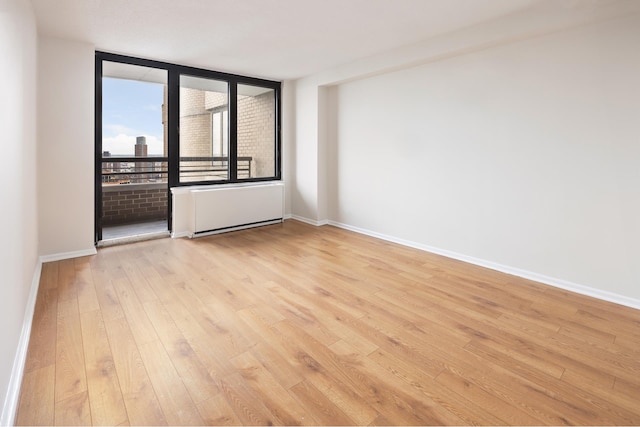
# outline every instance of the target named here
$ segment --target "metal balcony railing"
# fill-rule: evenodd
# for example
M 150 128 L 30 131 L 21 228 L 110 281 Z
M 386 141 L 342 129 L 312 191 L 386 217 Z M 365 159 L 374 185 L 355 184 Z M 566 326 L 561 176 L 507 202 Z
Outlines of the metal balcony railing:
M 102 157 L 102 185 L 154 183 L 168 182 L 168 157 Z M 216 181 L 228 179 L 228 157 L 181 157 L 179 169 L 181 182 Z M 238 157 L 237 172 L 239 179 L 251 178 L 252 157 Z

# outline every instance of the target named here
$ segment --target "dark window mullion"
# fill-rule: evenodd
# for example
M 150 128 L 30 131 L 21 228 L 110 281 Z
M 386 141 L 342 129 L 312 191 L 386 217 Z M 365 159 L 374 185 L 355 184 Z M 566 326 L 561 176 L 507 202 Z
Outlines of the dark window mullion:
M 102 60 L 100 55 L 96 53 L 95 66 L 95 116 L 94 118 L 95 122 L 94 137 L 95 141 L 94 166 L 95 170 L 94 193 L 94 207 L 95 211 L 94 226 L 94 245 L 102 240 L 102 216 L 103 212 L 102 205 Z
M 281 140 L 281 87 L 279 84 L 275 90 L 275 121 L 274 125 L 275 129 L 275 176 L 279 181 L 282 177 Z
M 167 113 L 168 127 L 168 153 L 169 187 L 176 187 L 179 183 L 180 151 L 179 131 L 180 115 L 179 107 L 180 105 L 180 72 L 175 69 L 168 69 L 168 97 L 167 101 L 168 107 Z
M 229 94 L 228 99 L 229 111 L 228 116 L 229 124 L 228 122 L 229 136 L 229 158 L 228 162 L 229 174 L 229 180 L 233 182 L 237 181 L 237 160 L 238 156 L 237 143 L 237 82 L 233 81 L 229 81 Z

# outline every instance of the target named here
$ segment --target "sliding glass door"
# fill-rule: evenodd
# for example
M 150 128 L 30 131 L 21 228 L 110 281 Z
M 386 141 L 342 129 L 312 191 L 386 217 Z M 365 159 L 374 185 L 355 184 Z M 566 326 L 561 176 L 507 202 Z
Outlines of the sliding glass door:
M 100 184 L 96 189 L 96 199 L 100 199 L 96 222 L 97 240 L 109 240 L 144 234 L 168 232 L 168 149 L 166 105 L 168 76 L 166 70 L 111 61 L 101 61 L 101 111 L 99 123 L 101 130 L 96 146 L 99 163 L 99 176 Z

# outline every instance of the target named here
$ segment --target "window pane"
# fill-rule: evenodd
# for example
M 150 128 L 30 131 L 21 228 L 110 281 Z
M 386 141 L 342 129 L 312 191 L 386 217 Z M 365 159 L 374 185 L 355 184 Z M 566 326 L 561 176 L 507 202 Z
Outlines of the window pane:
M 104 61 L 102 77 L 102 139 L 103 165 L 103 185 L 138 183 L 167 182 L 166 169 L 166 162 L 152 162 L 153 159 L 121 162 L 117 158 L 126 158 L 139 157 L 144 159 L 162 157 L 166 157 L 168 152 L 167 147 L 166 99 L 167 89 L 167 70 L 156 69 L 128 64 Z
M 238 160 L 238 179 L 272 177 L 276 176 L 275 163 L 276 146 L 275 131 L 275 90 L 257 86 L 244 85 L 238 84 L 237 106 L 238 116 L 237 144 Z
M 227 180 L 229 176 L 228 147 L 228 82 L 182 75 L 180 81 L 180 182 L 186 182 Z
M 150 221 L 165 220 L 167 216 L 168 177 L 167 152 L 167 70 L 109 61 L 102 61 L 102 133 L 101 186 L 102 214 L 99 220 L 102 227 L 108 227 L 128 223 L 140 223 Z

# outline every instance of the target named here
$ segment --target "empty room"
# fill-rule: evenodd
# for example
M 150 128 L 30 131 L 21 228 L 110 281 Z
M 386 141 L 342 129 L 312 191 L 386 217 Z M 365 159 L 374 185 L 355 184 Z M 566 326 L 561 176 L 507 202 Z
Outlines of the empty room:
M 0 124 L 4 161 L 0 171 L 2 196 L 0 378 L 1 425 L 640 425 L 640 2 L 636 0 L 109 0 L 0 0 Z

